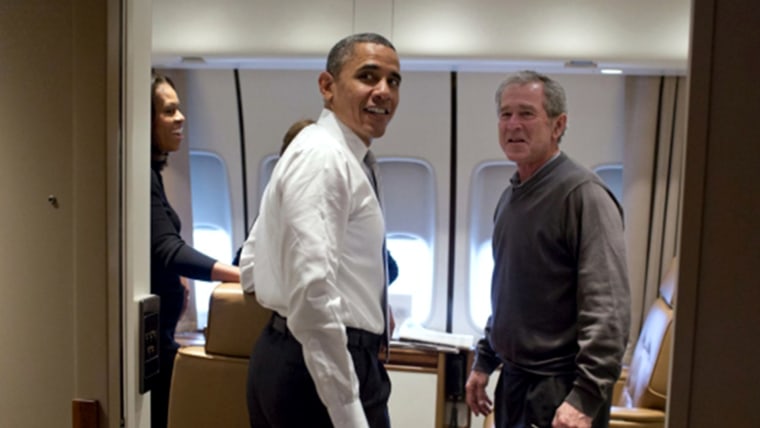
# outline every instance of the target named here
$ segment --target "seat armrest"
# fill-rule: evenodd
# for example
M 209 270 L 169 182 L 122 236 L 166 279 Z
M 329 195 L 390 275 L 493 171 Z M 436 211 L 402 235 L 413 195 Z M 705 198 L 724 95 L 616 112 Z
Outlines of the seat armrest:
M 610 420 L 618 420 L 649 424 L 654 423 L 664 423 L 665 417 L 665 412 L 659 410 L 640 408 L 629 408 L 616 406 L 612 406 Z
M 612 405 L 621 403 L 621 397 L 623 393 L 624 388 L 628 378 L 628 367 L 623 367 L 621 374 L 619 378 L 616 382 L 613 387 L 613 391 L 611 401 Z

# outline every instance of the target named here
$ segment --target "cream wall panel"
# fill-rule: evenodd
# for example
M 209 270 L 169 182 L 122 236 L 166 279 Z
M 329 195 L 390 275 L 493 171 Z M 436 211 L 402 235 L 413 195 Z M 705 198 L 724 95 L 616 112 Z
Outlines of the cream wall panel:
M 322 103 L 317 84 L 318 70 L 240 70 L 242 106 L 245 134 L 248 193 L 249 222 L 253 222 L 258 212 L 260 179 L 259 175 L 263 161 L 269 156 L 279 153 L 283 136 L 292 123 L 298 120 L 309 118 L 316 120 L 321 110 Z
M 227 178 L 230 188 L 232 223 L 232 255 L 242 245 L 247 229 L 243 216 L 243 205 L 241 195 L 243 194 L 242 169 L 237 97 L 233 70 L 187 70 L 185 77 L 185 92 L 182 103 L 186 118 L 185 132 L 186 138 L 186 146 L 191 150 L 197 150 L 214 153 L 224 160 L 227 171 Z
M 608 62 L 685 62 L 687 57 L 689 26 L 689 2 L 684 0 L 649 0 L 633 2 L 622 0 L 603 1 L 591 0 L 560 2 L 553 0 L 537 0 L 529 2 L 520 2 L 496 0 L 479 0 L 475 2 L 464 2 L 460 0 L 415 0 L 395 3 L 393 37 L 403 55 L 414 56 L 450 56 L 468 58 L 489 58 L 539 60 L 591 59 Z
M 653 187 L 652 180 L 655 163 L 655 149 L 657 133 L 658 109 L 661 82 L 659 78 L 651 77 L 635 77 L 627 79 L 626 101 L 626 118 L 627 128 L 625 137 L 627 142 L 624 146 L 625 167 L 623 173 L 624 188 L 623 205 L 626 212 L 625 224 L 626 228 L 625 232 L 629 273 L 629 281 L 632 286 L 631 293 L 631 337 L 635 338 L 644 315 L 644 311 L 649 305 L 645 299 L 648 250 L 650 243 L 650 225 L 652 218 Z
M 392 390 L 388 404 L 391 423 L 393 427 L 434 427 L 435 421 L 437 382 L 437 375 L 433 373 L 418 373 L 390 370 L 388 372 L 392 386 Z
M 226 0 L 211 2 L 204 0 L 158 0 L 153 2 L 153 55 L 221 57 L 231 58 L 257 56 L 306 55 L 323 55 L 334 42 L 353 31 L 354 7 L 352 0 L 290 0 L 286 1 L 272 0 Z
M 666 232 L 663 241 L 662 273 L 669 265 L 672 255 L 677 254 L 678 244 L 680 238 L 681 210 L 683 187 L 682 181 L 686 147 L 686 119 L 688 104 L 686 77 L 679 77 L 677 83 L 677 91 L 676 108 L 673 126 L 673 137 L 674 143 L 670 175 L 667 182 L 671 189 L 667 203 L 667 216 L 665 220 L 665 228 Z
M 685 72 L 688 50 L 690 4 L 689 0 L 582 0 L 567 2 L 540 0 L 521 2 L 494 0 L 416 0 L 371 2 L 367 0 L 290 0 L 286 2 L 271 0 L 225 0 L 217 3 L 200 0 L 154 0 L 154 57 L 203 56 L 208 58 L 247 59 L 264 56 L 295 57 L 302 56 L 321 57 L 336 40 L 352 32 L 377 31 L 389 37 L 396 45 L 402 57 L 443 59 L 453 64 L 463 60 L 484 60 L 550 62 L 555 68 L 570 59 L 590 59 L 610 65 L 641 67 L 654 71 Z
M 395 5 L 395 0 L 354 0 L 355 7 L 354 32 L 374 32 L 390 38 L 393 33 L 393 16 Z

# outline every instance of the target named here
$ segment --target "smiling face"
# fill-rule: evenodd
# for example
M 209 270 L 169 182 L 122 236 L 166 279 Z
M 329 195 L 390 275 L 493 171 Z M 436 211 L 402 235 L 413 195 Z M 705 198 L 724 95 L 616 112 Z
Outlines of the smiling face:
M 179 108 L 179 99 L 177 94 L 173 87 L 167 83 L 161 83 L 156 88 L 153 98 L 155 113 L 153 120 L 152 140 L 155 147 L 160 153 L 166 153 L 173 152 L 179 149 L 183 136 L 183 127 L 185 118 Z
M 387 126 L 394 114 L 399 101 L 399 90 L 401 79 L 399 61 L 396 52 L 389 47 L 371 42 L 356 43 L 352 51 L 336 77 L 328 72 L 322 72 L 319 77 L 319 86 L 325 103 L 325 107 L 333 111 L 337 118 L 348 127 L 368 146 L 373 138 L 378 138 L 384 135 Z
M 502 93 L 499 108 L 499 117 L 498 128 L 500 145 L 507 158 L 517 163 L 520 179 L 524 181 L 553 156 L 559 150 L 558 143 L 566 124 L 567 116 L 563 113 L 554 118 L 549 117 L 544 106 L 544 91 L 543 84 L 538 81 L 524 84 L 512 84 L 506 87 Z

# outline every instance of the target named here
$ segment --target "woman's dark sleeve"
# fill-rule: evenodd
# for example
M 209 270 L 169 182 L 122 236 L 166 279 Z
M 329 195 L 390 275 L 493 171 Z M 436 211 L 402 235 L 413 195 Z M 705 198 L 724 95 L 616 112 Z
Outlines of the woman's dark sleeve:
M 186 244 L 179 234 L 179 227 L 172 220 L 172 215 L 176 215 L 166 200 L 158 173 L 152 170 L 151 181 L 151 246 L 152 256 L 151 263 L 157 264 L 163 269 L 185 277 L 203 280 L 210 280 L 212 268 L 216 261 Z

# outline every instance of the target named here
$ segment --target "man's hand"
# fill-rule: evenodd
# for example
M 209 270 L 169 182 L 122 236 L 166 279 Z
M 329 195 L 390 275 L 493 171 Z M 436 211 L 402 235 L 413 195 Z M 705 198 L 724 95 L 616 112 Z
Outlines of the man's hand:
M 552 424 L 552 428 L 591 428 L 592 418 L 581 412 L 567 402 L 563 402 L 557 409 L 554 416 Z
M 492 410 L 492 402 L 485 389 L 488 383 L 489 375 L 485 373 L 472 370 L 466 384 L 466 402 L 472 411 L 477 416 L 490 414 Z

